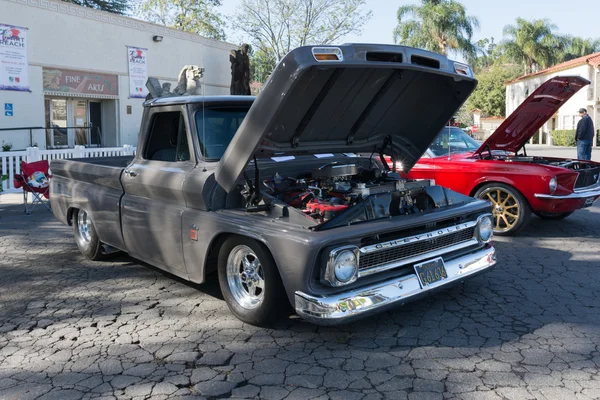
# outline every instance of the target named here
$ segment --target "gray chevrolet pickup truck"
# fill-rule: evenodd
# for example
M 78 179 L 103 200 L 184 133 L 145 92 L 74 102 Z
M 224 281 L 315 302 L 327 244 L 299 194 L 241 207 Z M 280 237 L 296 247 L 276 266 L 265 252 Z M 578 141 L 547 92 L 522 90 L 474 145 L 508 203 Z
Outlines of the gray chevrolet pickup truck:
M 490 269 L 496 262 L 489 203 L 438 187 L 431 181 L 410 181 L 403 178 L 477 85 L 469 67 L 437 54 L 403 46 L 355 44 L 330 47 L 304 47 L 293 50 L 278 65 L 259 96 L 181 96 L 146 100 L 136 156 L 52 161 L 51 203 L 57 220 L 73 226 L 75 242 L 83 254 L 94 261 L 117 249 L 192 282 L 203 283 L 209 273 L 217 271 L 222 293 L 232 313 L 244 322 L 262 326 L 281 316 L 292 305 L 299 316 L 320 325 L 341 323 L 395 306 Z M 383 155 L 390 156 L 399 170 L 388 167 Z

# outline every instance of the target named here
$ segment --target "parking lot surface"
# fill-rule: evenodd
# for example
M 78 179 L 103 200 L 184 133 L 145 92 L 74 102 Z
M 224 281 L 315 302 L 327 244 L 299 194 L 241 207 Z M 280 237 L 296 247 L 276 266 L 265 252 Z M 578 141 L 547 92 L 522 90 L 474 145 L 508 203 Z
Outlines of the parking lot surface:
M 57 223 L 50 212 L 37 208 L 31 216 L 23 216 L 20 206 L 0 206 L 0 399 L 122 399 L 237 398 L 283 399 L 600 399 L 600 206 L 582 210 L 563 221 L 543 221 L 535 217 L 519 238 L 497 238 L 498 264 L 493 271 L 418 302 L 346 326 L 317 327 L 292 316 L 267 330 L 243 324 L 230 314 L 221 296 L 215 275 L 202 285 L 192 285 L 124 255 L 103 262 L 89 262 L 77 251 L 70 228 Z

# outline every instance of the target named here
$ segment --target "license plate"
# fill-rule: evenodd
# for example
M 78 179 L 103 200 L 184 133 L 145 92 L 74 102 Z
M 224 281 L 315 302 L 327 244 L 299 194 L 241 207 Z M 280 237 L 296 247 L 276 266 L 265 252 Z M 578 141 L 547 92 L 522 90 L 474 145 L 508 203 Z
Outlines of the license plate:
M 592 206 L 592 205 L 594 202 L 595 197 L 590 197 L 585 200 L 584 207 L 588 207 Z
M 445 279 L 448 277 L 444 264 L 442 257 L 431 260 L 418 264 L 414 266 L 417 276 L 422 286 L 424 287 Z

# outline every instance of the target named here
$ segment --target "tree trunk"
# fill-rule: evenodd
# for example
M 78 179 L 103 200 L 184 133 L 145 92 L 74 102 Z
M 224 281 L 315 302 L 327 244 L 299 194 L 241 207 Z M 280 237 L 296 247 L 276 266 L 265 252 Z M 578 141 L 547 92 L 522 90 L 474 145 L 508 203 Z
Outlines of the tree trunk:
M 441 37 L 443 38 L 440 38 L 438 46 L 439 46 L 439 50 L 442 55 L 447 56 L 448 50 L 447 42 L 445 38 Z

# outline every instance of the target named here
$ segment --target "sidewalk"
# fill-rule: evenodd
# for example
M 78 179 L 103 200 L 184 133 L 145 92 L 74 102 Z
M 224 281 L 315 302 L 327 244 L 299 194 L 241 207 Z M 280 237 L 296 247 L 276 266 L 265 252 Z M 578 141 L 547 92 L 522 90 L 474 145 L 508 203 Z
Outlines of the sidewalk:
M 555 157 L 562 158 L 577 158 L 577 151 L 575 147 L 552 146 L 546 145 L 527 145 L 526 150 L 528 155 L 541 156 Z M 600 147 L 592 148 L 592 161 L 600 162 Z
M 2 193 L 0 196 L 0 221 L 8 217 L 12 217 L 17 215 L 20 217 L 24 216 L 23 193 Z M 33 213 L 37 212 L 39 207 L 36 208 Z M 42 212 L 41 208 L 39 212 Z
M 18 205 L 18 204 L 22 205 L 23 203 L 23 197 L 22 193 L 1 193 L 0 196 L 0 209 L 1 209 L 7 206 Z

